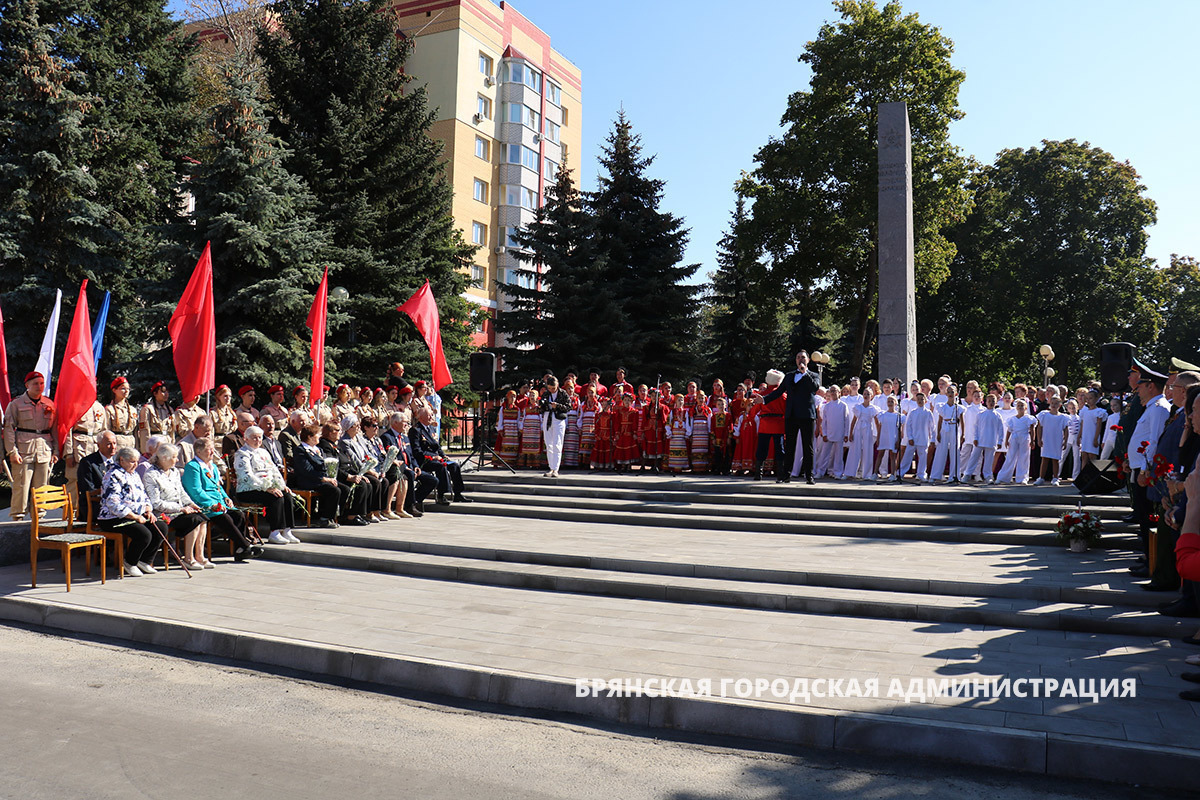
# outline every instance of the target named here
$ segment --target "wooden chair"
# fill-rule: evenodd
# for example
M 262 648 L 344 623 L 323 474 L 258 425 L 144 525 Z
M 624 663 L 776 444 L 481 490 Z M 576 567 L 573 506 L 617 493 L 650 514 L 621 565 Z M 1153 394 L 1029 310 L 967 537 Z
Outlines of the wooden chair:
M 65 577 L 66 591 L 70 592 L 71 580 L 71 554 L 73 550 L 84 549 L 86 558 L 85 565 L 86 574 L 90 576 L 92 549 L 98 546 L 100 551 L 101 582 L 106 583 L 106 537 L 97 535 L 69 532 L 73 522 L 73 509 L 69 493 L 62 487 L 48 485 L 35 488 L 32 494 L 31 538 L 31 587 L 37 588 L 38 553 L 43 549 L 58 550 L 61 555 Z M 42 517 L 47 512 L 61 508 L 63 517 L 61 524 L 43 524 Z M 61 533 L 45 532 L 61 529 Z
M 307 520 L 307 524 L 311 525 L 313 516 L 314 506 L 318 496 L 317 492 L 310 490 L 292 489 L 293 493 L 302 500 L 305 506 L 305 512 Z M 282 472 L 286 485 L 288 483 L 289 471 L 285 465 Z

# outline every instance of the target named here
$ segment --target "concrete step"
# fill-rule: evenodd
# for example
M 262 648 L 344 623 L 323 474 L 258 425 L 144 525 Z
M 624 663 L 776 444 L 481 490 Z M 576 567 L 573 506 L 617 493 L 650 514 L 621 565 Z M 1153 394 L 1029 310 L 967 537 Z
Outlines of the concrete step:
M 655 493 L 656 497 L 637 497 L 635 493 L 617 497 L 580 496 L 569 491 L 532 491 L 524 488 L 484 486 L 471 492 L 472 500 L 493 504 L 508 504 L 539 508 L 558 508 L 566 505 L 573 509 L 599 510 L 612 513 L 705 515 L 732 518 L 776 519 L 788 521 L 825 521 L 855 524 L 932 525 L 951 525 L 969 528 L 994 528 L 1044 532 L 1052 527 L 1056 518 L 995 513 L 979 514 L 962 513 L 958 505 L 915 503 L 904 512 L 863 506 L 848 508 L 809 507 L 807 499 L 796 498 L 788 505 L 761 505 L 741 497 L 742 503 L 724 504 L 715 496 L 710 496 L 702 503 Z M 1136 535 L 1136 526 L 1106 521 L 1105 530 L 1112 535 Z
M 724 531 L 689 531 L 689 536 L 723 542 L 729 551 L 702 557 L 673 542 L 646 542 L 642 532 L 606 531 L 586 540 L 572 523 L 548 523 L 558 527 L 529 541 L 540 549 L 514 545 L 512 531 L 491 531 L 486 524 L 449 532 L 403 525 L 403 532 L 376 533 L 374 528 L 342 528 L 335 530 L 297 530 L 298 537 L 310 544 L 471 559 L 482 562 L 498 562 L 651 575 L 693 577 L 738 581 L 957 596 L 982 596 L 1056 603 L 1097 604 L 1154 610 L 1169 595 L 1141 591 L 1125 571 L 1132 554 L 1105 550 L 1073 555 L 1060 546 L 1035 553 L 1011 555 L 963 551 L 940 555 L 938 577 L 930 578 L 931 547 L 923 543 L 901 542 L 889 543 L 886 558 L 863 559 L 846 555 L 865 545 L 850 539 L 830 543 L 827 537 L 789 537 L 787 554 L 772 558 L 775 547 L 759 556 L 737 552 L 754 546 L 753 534 L 734 534 Z M 1008 572 L 995 566 L 997 560 L 1013 562 Z M 957 561 L 954 573 L 942 567 L 948 561 Z M 939 550 L 955 546 L 938 543 Z M 790 570 L 784 564 L 799 564 Z
M 1048 505 L 1073 507 L 1079 502 L 1090 508 L 1128 508 L 1129 500 L 1124 494 L 1082 496 L 1071 486 L 1034 486 L 958 484 L 954 485 L 905 483 L 901 486 L 869 482 L 821 480 L 811 487 L 802 482 L 777 484 L 770 480 L 756 481 L 746 478 L 704 475 L 699 476 L 631 473 L 625 474 L 565 470 L 558 479 L 545 478 L 541 472 L 522 470 L 513 474 L 506 471 L 489 469 L 468 472 L 468 480 L 477 483 L 523 484 L 667 491 L 686 491 L 702 493 L 826 497 L 852 497 L 891 500 L 911 499 L 1005 505 Z
M 640 510 L 628 513 L 573 507 L 524 505 L 519 498 L 513 497 L 501 502 L 477 502 L 439 507 L 427 501 L 425 509 L 444 513 L 573 521 L 597 524 L 615 524 L 657 527 L 692 528 L 773 533 L 851 536 L 877 539 L 1011 544 L 1057 546 L 1059 542 L 1049 526 L 1039 530 L 1017 530 L 1001 527 L 967 527 L 951 524 L 900 524 L 893 522 L 850 522 L 820 518 L 813 520 L 768 519 L 759 516 L 733 517 L 698 513 L 689 507 L 682 513 L 645 513 Z M 1101 548 L 1126 548 L 1132 543 L 1133 536 L 1120 534 L 1107 536 L 1099 543 Z
M 822 509 L 903 515 L 928 511 L 932 505 L 940 509 L 953 509 L 956 514 L 967 516 L 993 517 L 1017 514 L 1025 518 L 1042 518 L 1055 520 L 1074 505 L 1039 504 L 947 502 L 930 503 L 927 499 L 913 498 L 890 500 L 857 496 L 838 497 L 803 495 L 726 493 L 610 487 L 560 485 L 547 478 L 545 483 L 503 483 L 495 481 L 472 482 L 468 479 L 470 491 L 479 492 L 564 498 L 611 499 L 654 504 L 661 503 L 705 505 L 744 506 L 760 509 Z M 1108 525 L 1115 524 L 1127 511 L 1127 507 L 1104 507 L 1094 510 Z
M 1187 635 L 1191 630 L 1183 622 L 1145 610 L 1098 604 L 1056 603 L 983 596 L 951 596 L 867 589 L 748 582 L 724 579 L 653 575 L 607 570 L 513 563 L 355 547 L 304 544 L 267 548 L 269 560 L 310 566 L 387 573 L 440 580 L 554 592 L 757 609 L 885 619 L 985 625 L 1013 628 L 1170 637 Z

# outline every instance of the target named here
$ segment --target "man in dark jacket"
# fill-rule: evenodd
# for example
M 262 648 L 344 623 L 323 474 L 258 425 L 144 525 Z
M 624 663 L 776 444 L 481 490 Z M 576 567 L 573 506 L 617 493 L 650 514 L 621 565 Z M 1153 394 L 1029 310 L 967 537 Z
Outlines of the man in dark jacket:
M 763 398 L 764 403 L 769 403 L 786 393 L 784 449 L 785 449 L 783 482 L 789 482 L 795 458 L 797 433 L 802 438 L 803 458 L 800 474 L 804 476 L 808 484 L 813 484 L 813 434 L 817 411 L 817 392 L 820 387 L 816 374 L 806 370 L 809 359 L 807 351 L 801 349 L 796 356 L 796 370 L 787 374 L 779 387 Z
M 407 418 L 402 413 L 394 412 L 389 417 L 389 427 L 381 436 L 386 446 L 396 446 L 400 452 L 397 461 L 407 485 L 405 500 L 405 511 L 414 516 L 422 516 L 424 511 L 423 500 L 439 487 L 438 477 L 421 468 L 411 446 Z
M 414 425 L 409 434 L 410 441 L 419 466 L 425 471 L 432 473 L 438 479 L 438 491 L 437 504 L 449 505 L 448 495 L 453 491 L 453 500 L 457 502 L 472 502 L 463 495 L 463 482 L 459 463 L 448 458 L 435 438 L 433 423 L 434 419 L 432 411 L 426 407 L 420 411 L 419 424 Z
M 87 492 L 101 489 L 103 477 L 107 469 L 107 463 L 113 456 L 117 449 L 117 439 L 113 432 L 106 430 L 100 433 L 96 439 L 98 447 L 97 451 L 86 456 L 79 461 L 77 477 L 80 502 L 77 511 L 77 520 L 86 521 L 87 517 Z

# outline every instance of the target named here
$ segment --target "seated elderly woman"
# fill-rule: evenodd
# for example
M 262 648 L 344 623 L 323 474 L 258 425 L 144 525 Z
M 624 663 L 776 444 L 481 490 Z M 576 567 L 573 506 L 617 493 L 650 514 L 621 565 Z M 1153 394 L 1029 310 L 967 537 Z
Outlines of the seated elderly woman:
M 385 521 L 381 513 L 385 503 L 385 486 L 378 472 L 373 469 L 363 471 L 371 456 L 362 437 L 362 431 L 358 417 L 352 414 L 342 418 L 340 425 L 342 436 L 338 444 L 339 457 L 351 478 L 358 477 L 362 480 L 350 482 L 357 484 L 356 493 L 364 493 L 366 498 L 366 514 L 369 522 L 381 522 Z M 374 418 L 366 418 L 372 422 Z
M 401 475 L 399 464 L 393 462 L 385 473 L 375 472 L 380 477 L 384 496 L 381 501 L 380 516 L 387 519 L 396 520 L 407 518 L 407 514 L 400 514 L 397 510 L 403 510 L 404 497 L 396 497 L 405 483 Z M 363 420 L 361 440 L 369 457 L 374 458 L 381 465 L 385 462 L 388 446 L 380 438 L 380 424 L 376 419 Z
M 142 482 L 135 473 L 140 456 L 133 447 L 121 447 L 101 482 L 101 505 L 96 524 L 104 531 L 120 533 L 127 538 L 124 552 L 126 573 L 135 577 L 157 572 L 151 564 L 155 551 L 164 538 L 166 524 L 155 519 L 152 507 Z
M 167 444 L 160 446 L 143 478 L 143 482 L 153 513 L 161 518 L 167 518 L 170 532 L 184 541 L 180 556 L 188 569 L 212 569 L 215 565 L 205 556 L 205 543 L 207 535 L 207 519 L 185 491 L 181 481 L 181 473 L 175 468 L 179 451 L 175 445 Z
M 263 506 L 271 531 L 267 540 L 274 544 L 300 543 L 299 539 L 292 534 L 294 515 L 293 495 L 286 485 L 282 475 L 263 446 L 263 430 L 256 425 L 246 429 L 244 436 L 245 444 L 235 453 L 234 462 L 238 500 Z
M 234 502 L 225 492 L 219 472 L 214 462 L 216 443 L 213 439 L 205 437 L 194 442 L 194 459 L 185 466 L 182 479 L 182 484 L 191 501 L 199 507 L 207 519 L 210 531 L 226 535 L 234 545 L 234 560 L 239 563 L 250 557 L 260 557 L 264 549 L 256 544 L 251 544 L 245 533 L 245 518 L 241 511 L 237 510 Z
M 312 522 L 312 527 L 323 528 L 337 527 L 336 519 L 339 515 L 339 510 L 349 493 L 349 486 L 340 484 L 336 477 L 327 476 L 323 454 L 317 446 L 320 430 L 316 425 L 307 425 L 300 430 L 300 444 L 293 449 L 288 480 L 295 489 L 314 492 L 319 496 L 317 513 Z

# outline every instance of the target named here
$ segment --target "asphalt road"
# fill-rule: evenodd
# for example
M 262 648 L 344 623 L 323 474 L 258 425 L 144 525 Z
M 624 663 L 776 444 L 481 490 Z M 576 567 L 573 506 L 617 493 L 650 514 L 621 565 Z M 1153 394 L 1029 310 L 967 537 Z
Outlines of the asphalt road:
M 195 661 L 173 654 L 127 648 L 115 642 L 58 637 L 22 628 L 0 626 L 0 797 L 24 800 L 80 798 L 241 798 L 299 800 L 341 798 L 520 798 L 675 799 L 803 797 L 807 799 L 992 798 L 1158 798 L 1163 793 L 920 762 L 823 752 L 780 754 L 735 749 L 717 741 L 666 741 L 560 721 L 510 716 L 481 709 L 444 706 L 286 675 L 260 673 L 232 663 Z

